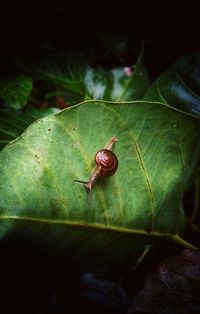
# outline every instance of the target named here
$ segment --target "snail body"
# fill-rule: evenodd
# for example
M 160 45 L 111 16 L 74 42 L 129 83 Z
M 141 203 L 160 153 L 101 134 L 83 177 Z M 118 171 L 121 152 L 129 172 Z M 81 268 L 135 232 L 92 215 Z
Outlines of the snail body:
M 113 144 L 117 141 L 117 137 L 112 137 L 109 141 L 104 147 L 104 148 L 98 151 L 95 156 L 95 161 L 96 165 L 92 171 L 91 174 L 90 178 L 87 182 L 83 181 L 75 180 L 75 182 L 83 183 L 86 189 L 91 192 L 91 190 L 94 185 L 99 179 L 103 179 L 105 177 L 112 176 L 117 171 L 118 165 L 118 160 L 116 156 L 112 151 Z

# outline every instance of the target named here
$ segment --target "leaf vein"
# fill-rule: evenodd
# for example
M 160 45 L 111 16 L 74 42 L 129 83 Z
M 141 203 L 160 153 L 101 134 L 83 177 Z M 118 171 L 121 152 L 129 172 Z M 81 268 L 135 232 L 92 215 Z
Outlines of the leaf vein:
M 192 95 L 199 100 L 200 100 L 200 99 L 199 95 L 194 92 L 194 91 L 190 89 L 188 85 L 186 85 L 186 84 L 178 73 L 177 70 L 175 73 L 178 79 L 186 90 Z
M 160 99 L 161 97 L 162 102 L 167 104 L 167 101 L 166 100 L 161 93 L 160 84 L 160 79 L 158 79 L 157 84 L 158 92 Z
M 118 114 L 114 109 L 106 107 L 108 109 L 114 113 L 117 117 L 120 120 L 127 125 L 128 129 L 130 135 L 133 140 L 134 145 L 137 157 L 143 173 L 146 183 L 149 195 L 150 202 L 151 206 L 152 222 L 152 230 L 154 230 L 155 222 L 155 215 L 156 209 L 154 196 L 152 187 L 149 176 L 147 172 L 143 158 L 136 140 L 134 135 L 127 121 Z

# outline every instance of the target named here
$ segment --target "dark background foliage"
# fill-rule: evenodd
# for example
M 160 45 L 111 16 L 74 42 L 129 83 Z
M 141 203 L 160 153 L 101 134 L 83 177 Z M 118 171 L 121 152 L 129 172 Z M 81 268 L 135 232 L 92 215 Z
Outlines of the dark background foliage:
M 87 45 L 92 45 L 97 52 L 101 48 L 97 39 L 97 34 L 101 33 L 123 35 L 128 37 L 130 48 L 136 49 L 141 46 L 141 42 L 145 41 L 145 62 L 149 70 L 150 76 L 154 78 L 183 55 L 196 50 L 200 47 L 198 32 L 198 10 L 194 5 L 182 4 L 177 6 L 173 3 L 164 3 L 125 1 L 119 4 L 113 1 L 109 2 L 102 1 L 89 4 L 85 2 L 71 2 L 64 0 L 48 0 L 44 1 L 28 1 L 24 3 L 20 1 L 15 2 L 11 1 L 7 1 L 1 8 L 0 30 L 1 38 L 1 47 L 0 51 L 1 61 L 1 75 L 6 73 L 5 63 L 10 57 L 17 56 L 31 56 L 40 55 L 44 48 L 52 44 L 57 49 L 81 49 Z

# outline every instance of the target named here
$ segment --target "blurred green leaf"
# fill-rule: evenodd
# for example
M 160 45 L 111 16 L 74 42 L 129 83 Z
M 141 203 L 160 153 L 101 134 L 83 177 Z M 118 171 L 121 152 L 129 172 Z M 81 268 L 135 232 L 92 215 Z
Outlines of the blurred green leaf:
M 20 62 L 21 66 L 36 80 L 43 80 L 50 83 L 49 89 L 45 86 L 46 99 L 50 96 L 61 94 L 69 105 L 72 105 L 82 101 L 90 99 L 101 100 L 121 101 L 126 100 L 135 100 L 141 98 L 149 85 L 149 81 L 147 72 L 141 61 L 141 54 L 139 57 L 134 70 L 134 72 L 131 67 L 125 67 L 115 68 L 111 70 L 105 70 L 99 67 L 92 67 L 86 57 L 82 54 L 73 52 L 63 55 L 58 54 L 43 58 L 40 60 L 34 60 L 27 62 Z M 127 74 L 126 69 L 130 69 Z
M 149 85 L 149 80 L 147 72 L 140 59 L 136 64 L 134 71 L 131 67 L 125 67 L 115 68 L 109 71 L 106 71 L 100 68 L 96 69 L 89 67 L 85 73 L 84 78 L 85 85 L 89 95 L 90 99 L 98 99 L 116 101 L 127 101 L 136 100 L 142 98 L 147 89 Z
M 16 78 L 11 80 L 1 80 L 0 83 L 0 96 L 4 101 L 6 104 L 15 109 L 20 109 L 24 106 L 25 106 L 27 102 L 31 92 L 32 91 L 33 83 L 31 78 L 26 76 L 20 76 Z
M 52 54 L 48 56 L 42 57 L 38 59 L 29 60 L 17 61 L 18 66 L 19 66 L 26 71 L 32 76 L 35 81 L 40 80 L 46 81 L 51 83 L 49 92 L 54 92 L 58 93 L 58 91 L 65 92 L 66 96 L 73 99 L 73 104 L 83 100 L 85 93 L 85 88 L 83 82 L 83 75 L 87 68 L 88 64 L 87 60 L 83 54 L 79 54 L 75 52 L 71 53 L 65 55 L 61 54 Z M 69 99 L 66 100 L 69 102 Z
M 170 105 L 171 106 L 180 110 L 198 117 L 200 116 L 200 53 L 195 54 L 183 57 L 160 76 L 158 78 L 150 87 L 147 91 L 144 97 L 145 100 L 161 101 Z
M 110 99 L 114 101 L 125 101 L 141 99 L 149 85 L 149 80 L 148 75 L 146 69 L 142 64 L 140 61 L 138 64 L 137 62 L 135 69 L 133 70 L 129 67 L 122 68 L 118 68 L 111 70 L 112 78 L 112 84 L 110 90 Z M 107 97 L 104 98 L 107 99 Z M 126 73 L 127 70 L 127 75 Z

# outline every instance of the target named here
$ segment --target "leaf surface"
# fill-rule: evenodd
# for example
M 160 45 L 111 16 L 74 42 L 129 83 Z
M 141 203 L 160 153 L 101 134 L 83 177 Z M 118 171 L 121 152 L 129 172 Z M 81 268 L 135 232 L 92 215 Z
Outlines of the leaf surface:
M 11 234 L 15 240 L 19 237 L 23 237 L 23 242 L 31 243 L 35 241 L 38 247 L 59 254 L 69 248 L 69 256 L 84 256 L 85 260 L 101 263 L 106 261 L 129 260 L 131 255 L 146 244 L 166 237 L 183 244 L 180 233 L 184 226 L 184 213 L 180 205 L 185 188 L 197 164 L 200 150 L 199 135 L 199 124 L 198 120 L 162 104 L 145 102 L 111 103 L 100 101 L 88 101 L 41 119 L 32 124 L 18 139 L 5 147 L 0 154 L 0 220 L 1 224 L 0 235 L 2 239 Z M 119 140 L 115 145 L 114 149 L 119 161 L 119 168 L 114 176 L 98 182 L 92 192 L 92 209 L 88 202 L 88 196 L 83 186 L 73 180 L 82 180 L 87 181 L 94 166 L 94 158 L 96 151 L 102 148 L 112 136 L 116 136 Z

